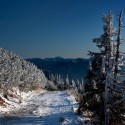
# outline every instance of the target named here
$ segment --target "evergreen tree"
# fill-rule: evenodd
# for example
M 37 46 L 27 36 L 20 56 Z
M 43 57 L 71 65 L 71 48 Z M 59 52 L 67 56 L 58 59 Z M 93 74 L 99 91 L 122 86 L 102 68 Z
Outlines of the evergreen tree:
M 120 45 L 122 42 L 121 36 L 122 26 L 123 28 L 122 21 L 123 13 L 121 10 L 119 17 L 118 23 L 119 23 L 118 27 L 118 31 L 117 33 L 113 27 L 113 17 L 111 11 L 108 16 L 103 16 L 103 20 L 105 24 L 103 30 L 104 28 L 104 34 L 99 38 L 97 38 L 93 40 L 100 49 L 100 53 L 96 53 L 90 52 L 91 53 L 89 54 L 93 56 L 93 60 L 91 64 L 90 62 L 90 68 L 89 68 L 85 83 L 85 93 L 83 96 L 84 100 L 80 103 L 79 112 L 82 111 L 88 110 L 88 111 L 92 112 L 93 116 L 97 122 L 96 121 L 96 125 L 98 123 L 101 125 L 117 125 L 124 124 L 125 120 L 124 114 L 125 112 L 125 100 L 124 95 L 125 97 L 125 91 L 124 93 L 125 87 L 124 82 L 122 79 L 122 73 L 121 67 L 123 64 L 123 58 L 122 58 L 124 53 L 120 52 Z M 113 39 L 116 38 L 116 40 Z
M 112 75 L 109 74 L 110 76 L 111 81 L 109 85 L 108 92 L 109 90 L 109 97 L 107 111 L 108 117 L 105 123 L 105 125 L 107 124 L 112 125 L 116 124 L 119 125 L 123 124 L 123 120 L 125 123 L 125 118 L 123 114 L 125 113 L 124 110 L 125 112 L 125 100 L 124 96 L 125 96 L 124 88 L 124 84 L 121 78 L 122 78 L 122 71 L 120 69 L 122 68 L 120 68 L 123 64 L 123 55 L 121 54 L 124 54 L 120 52 L 120 45 L 122 42 L 121 36 L 122 26 L 123 28 L 122 21 L 123 13 L 121 10 L 119 17 L 118 24 L 119 22 L 118 27 L 118 33 L 116 43 L 117 41 L 116 48 L 116 53 L 114 57 L 115 60 L 112 67 L 113 71 Z
M 36 69 L 38 68 L 34 65 L 26 61 L 19 56 L 15 54 L 4 49 L 0 48 L 0 91 L 6 92 L 7 89 L 11 89 L 13 87 L 19 87 L 20 90 L 29 90 L 34 89 L 40 87 L 45 88 L 47 84 L 47 80 L 42 71 L 43 70 Z
M 65 84 L 64 85 L 65 89 L 68 89 L 70 85 L 69 76 L 67 75 L 65 80 Z
M 74 80 L 72 78 L 71 83 L 71 89 L 75 89 L 76 88 L 76 84 Z

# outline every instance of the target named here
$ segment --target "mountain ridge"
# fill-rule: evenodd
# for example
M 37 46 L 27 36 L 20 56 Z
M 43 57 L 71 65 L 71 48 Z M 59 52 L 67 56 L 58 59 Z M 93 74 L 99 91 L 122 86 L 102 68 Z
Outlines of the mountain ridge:
M 65 58 L 59 57 L 55 57 L 53 58 L 43 58 L 45 59 L 37 58 L 31 58 L 25 59 L 28 61 L 32 63 L 38 67 L 39 69 L 43 69 L 43 71 L 47 77 L 48 78 L 51 73 L 56 75 L 59 74 L 65 79 L 68 74 L 71 81 L 71 79 L 77 80 L 78 79 L 80 80 L 85 77 L 86 71 L 87 71 L 90 59 L 78 58 Z

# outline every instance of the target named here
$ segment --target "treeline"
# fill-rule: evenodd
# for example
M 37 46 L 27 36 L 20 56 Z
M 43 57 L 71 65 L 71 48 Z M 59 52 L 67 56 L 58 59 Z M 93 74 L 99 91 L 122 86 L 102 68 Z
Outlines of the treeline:
M 80 80 L 76 80 L 76 81 L 72 79 L 69 79 L 69 78 L 68 74 L 66 78 L 63 77 L 59 74 L 51 74 L 53 73 L 49 74 L 49 80 L 52 81 L 59 91 L 60 90 L 68 90 L 66 89 L 71 90 L 73 90 L 78 92 L 79 93 L 83 93 L 84 91 L 84 83 L 83 78 L 80 82 Z
M 11 89 L 14 86 L 18 87 L 21 91 L 28 91 L 32 89 L 39 88 L 37 87 L 45 88 L 47 84 L 47 80 L 44 75 L 42 71 L 43 70 L 37 69 L 37 67 L 36 66 L 24 60 L 24 59 L 17 55 L 4 49 L 0 48 L 0 93 L 2 93 L 6 91 L 7 89 Z
M 36 66 L 29 62 L 28 62 L 19 56 L 2 48 L 0 48 L 0 91 L 1 93 L 5 93 L 5 92 L 13 87 L 18 87 L 20 91 L 27 91 L 38 88 L 41 88 L 49 90 L 73 90 L 78 93 L 83 93 L 84 89 L 83 90 L 84 86 L 83 79 L 81 81 L 79 80 L 76 81 L 72 79 L 73 80 L 69 79 L 68 74 L 66 78 L 64 78 L 61 76 L 57 74 L 49 74 L 49 79 L 46 78 L 42 70 L 38 69 Z

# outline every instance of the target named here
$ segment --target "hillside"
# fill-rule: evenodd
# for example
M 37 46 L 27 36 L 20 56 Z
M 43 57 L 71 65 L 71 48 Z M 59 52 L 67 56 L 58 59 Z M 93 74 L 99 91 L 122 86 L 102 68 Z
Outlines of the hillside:
M 3 93 L 15 86 L 16 87 L 18 87 L 21 91 L 23 90 L 27 91 L 39 87 L 45 88 L 47 81 L 47 80 L 43 72 L 34 65 L 29 62 L 25 61 L 24 59 L 17 55 L 4 49 L 0 48 L 0 93 Z
M 80 116 L 76 115 L 74 111 L 78 108 L 78 105 L 75 99 L 65 91 L 51 91 L 51 92 L 44 89 L 53 90 L 58 90 L 58 87 L 54 85 L 55 84 L 51 81 L 47 80 L 47 79 L 44 74 L 43 71 L 45 72 L 55 70 L 55 73 L 59 72 L 63 72 L 63 75 L 67 74 L 66 70 L 67 71 L 71 73 L 72 69 L 76 69 L 72 72 L 77 72 L 77 71 L 81 66 L 84 61 L 86 62 L 86 68 L 87 66 L 87 60 L 79 59 L 66 59 L 60 58 L 46 59 L 43 61 L 44 67 L 43 69 L 47 69 L 46 71 L 41 69 L 42 67 L 37 68 L 34 64 L 28 62 L 19 56 L 13 53 L 1 48 L 0 51 L 0 115 L 1 115 L 0 119 L 0 123 L 2 123 L 2 125 L 10 124 L 14 125 L 18 124 L 27 125 L 27 123 L 31 125 L 35 125 L 39 123 L 43 125 L 68 125 L 72 124 L 73 125 L 77 125 L 84 124 L 84 120 L 86 123 L 86 119 L 83 117 L 82 119 Z M 74 93 L 78 91 L 76 87 L 75 86 L 75 91 Z M 36 62 L 38 63 L 38 58 Z M 79 63 L 79 67 L 78 69 L 78 65 Z M 60 69 L 58 68 L 61 67 Z M 73 87 L 72 90 L 73 92 Z

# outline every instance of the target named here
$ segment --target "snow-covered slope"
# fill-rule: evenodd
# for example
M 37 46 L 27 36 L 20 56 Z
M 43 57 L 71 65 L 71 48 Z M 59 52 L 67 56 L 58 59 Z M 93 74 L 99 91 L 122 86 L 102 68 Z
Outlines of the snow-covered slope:
M 10 125 L 19 125 L 17 124 L 24 125 L 80 125 L 82 120 L 83 121 L 86 120 L 79 117 L 79 116 L 74 113 L 73 109 L 79 108 L 78 107 L 78 105 L 73 97 L 69 96 L 65 91 L 57 91 L 51 92 L 40 90 L 42 91 L 34 91 L 26 93 L 23 92 L 21 93 L 22 97 L 22 103 L 20 104 L 13 102 L 9 102 L 10 106 L 9 104 L 5 109 L 4 107 L 0 107 L 0 113 L 7 117 L 2 117 L 1 116 L 0 121 L 2 124 L 3 125 L 8 123 Z M 7 119 L 9 120 L 6 120 Z
M 2 93 L 4 89 L 4 91 L 6 91 L 5 88 L 8 89 L 9 89 L 14 86 L 18 86 L 20 90 L 28 90 L 26 91 L 33 89 L 37 87 L 41 87 L 44 88 L 46 86 L 47 80 L 43 72 L 42 73 L 42 69 L 40 70 L 34 65 L 24 60 L 24 59 L 17 55 L 4 49 L 0 48 L 0 93 Z

